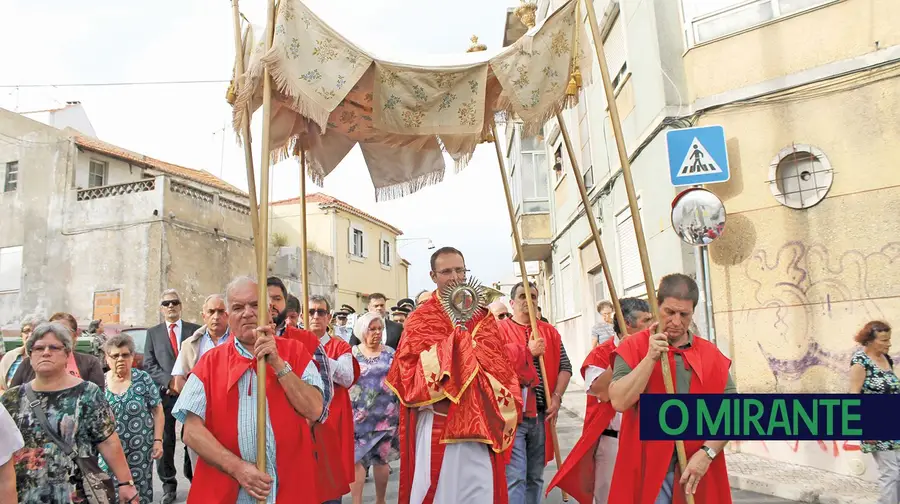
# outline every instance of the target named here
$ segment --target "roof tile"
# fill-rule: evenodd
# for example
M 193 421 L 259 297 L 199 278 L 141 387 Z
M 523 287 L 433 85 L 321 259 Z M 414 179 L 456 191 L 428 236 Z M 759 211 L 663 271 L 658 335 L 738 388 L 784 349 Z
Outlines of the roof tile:
M 351 205 L 325 193 L 317 192 L 318 193 L 307 194 L 306 199 L 307 203 L 317 203 L 323 206 L 334 206 L 350 213 L 369 220 L 385 227 L 398 235 L 404 234 L 400 229 L 361 210 Z M 270 204 L 273 206 L 296 204 L 300 203 L 300 197 L 277 201 Z

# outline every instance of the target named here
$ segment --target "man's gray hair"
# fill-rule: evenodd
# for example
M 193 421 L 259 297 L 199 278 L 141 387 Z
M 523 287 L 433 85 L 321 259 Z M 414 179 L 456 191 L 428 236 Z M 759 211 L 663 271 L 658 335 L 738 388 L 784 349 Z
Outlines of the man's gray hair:
M 205 308 L 206 306 L 209 302 L 217 299 L 222 301 L 225 302 L 225 296 L 222 296 L 224 295 L 217 293 L 216 293 L 209 295 L 204 301 L 201 308 Z M 227 304 L 226 302 L 226 306 L 227 308 Z
M 632 327 L 635 327 L 637 323 L 637 314 L 640 312 L 650 313 L 650 307 L 648 301 L 640 298 L 632 297 L 619 299 L 620 305 L 625 323 Z M 624 334 L 619 327 L 618 318 L 615 318 L 613 322 L 614 331 L 618 334 Z
M 180 301 L 181 299 L 179 294 L 177 290 L 173 288 L 171 288 L 163 291 L 160 296 L 160 302 L 164 301 L 166 296 L 173 295 Z
M 248 284 L 253 284 L 255 287 L 257 284 L 256 279 L 250 276 L 240 276 L 235 278 L 226 286 L 224 300 L 225 298 L 226 309 L 230 310 L 230 306 L 231 295 L 232 291 L 238 287 Z
M 133 338 L 126 333 L 120 333 L 107 339 L 103 346 L 104 351 L 107 355 L 111 349 L 119 348 L 124 346 L 128 348 L 129 352 L 133 355 L 136 353 L 135 344 Z
M 67 354 L 71 353 L 73 349 L 73 340 L 71 330 L 64 325 L 57 322 L 45 322 L 38 325 L 33 331 L 25 343 L 26 353 L 31 355 L 34 344 L 42 339 L 49 334 L 53 334 L 64 347 Z
M 312 302 L 325 304 L 327 311 L 331 312 L 331 305 L 327 298 L 321 295 L 309 295 L 309 301 L 310 305 Z

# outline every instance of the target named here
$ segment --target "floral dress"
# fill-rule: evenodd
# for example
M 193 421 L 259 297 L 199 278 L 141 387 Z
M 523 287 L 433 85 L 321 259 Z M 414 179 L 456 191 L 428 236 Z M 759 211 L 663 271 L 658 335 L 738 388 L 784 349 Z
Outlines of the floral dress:
M 397 397 L 384 383 L 395 353 L 392 348 L 385 346 L 378 356 L 371 358 L 365 356 L 356 345 L 351 349 L 360 366 L 359 378 L 349 391 L 354 418 L 355 461 L 365 467 L 387 464 L 399 458 L 399 403 Z
M 851 365 L 858 364 L 865 369 L 866 376 L 862 386 L 861 394 L 900 394 L 900 380 L 892 370 L 888 371 L 881 368 L 861 349 L 852 356 Z M 861 441 L 861 452 L 868 453 L 900 449 L 900 440 L 880 441 Z M 888 359 L 892 369 L 894 364 Z
M 116 426 L 132 476 L 139 494 L 140 503 L 153 503 L 153 462 L 151 456 L 154 440 L 154 424 L 152 410 L 161 403 L 159 392 L 148 373 L 132 368 L 131 373 L 131 385 L 123 394 L 116 394 L 110 391 L 108 385 L 105 391 L 105 396 L 113 411 L 116 421 Z M 112 474 L 105 461 L 101 456 L 100 465 L 102 469 Z
M 85 502 L 81 473 L 73 459 L 65 455 L 61 448 L 46 433 L 32 410 L 21 386 L 16 386 L 5 392 L 0 400 L 15 421 L 23 437 L 25 447 L 14 456 L 19 503 L 65 504 Z M 103 391 L 94 383 L 84 381 L 70 388 L 52 392 L 34 391 L 44 410 L 51 428 L 82 457 L 98 457 L 96 446 L 117 431 L 112 411 L 104 396 Z

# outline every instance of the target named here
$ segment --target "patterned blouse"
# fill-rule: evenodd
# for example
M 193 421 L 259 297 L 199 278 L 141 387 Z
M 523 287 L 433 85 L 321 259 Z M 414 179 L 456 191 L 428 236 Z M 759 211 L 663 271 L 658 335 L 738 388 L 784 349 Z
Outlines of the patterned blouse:
M 85 502 L 81 473 L 73 459 L 65 455 L 62 450 L 44 431 L 29 405 L 22 386 L 17 386 L 6 391 L 0 400 L 15 421 L 24 439 L 24 448 L 13 457 L 17 479 L 18 501 L 24 503 L 58 503 Z M 72 387 L 52 392 L 34 391 L 44 410 L 52 429 L 82 457 L 98 458 L 98 453 L 96 446 L 116 432 L 116 423 L 111 409 L 104 396 L 104 392 L 95 383 L 84 381 Z
M 851 366 L 857 364 L 865 368 L 866 376 L 861 389 L 861 394 L 900 394 L 900 381 L 893 370 L 885 370 L 881 368 L 866 354 L 864 350 L 860 349 L 852 355 Z M 900 440 L 892 440 L 888 441 L 861 441 L 861 452 L 868 453 L 900 449 Z

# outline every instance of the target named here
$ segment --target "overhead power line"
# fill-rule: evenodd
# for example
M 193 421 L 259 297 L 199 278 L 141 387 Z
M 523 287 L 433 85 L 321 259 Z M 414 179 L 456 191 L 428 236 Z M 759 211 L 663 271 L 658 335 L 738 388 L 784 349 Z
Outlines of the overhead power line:
M 135 82 L 116 82 L 94 83 L 77 83 L 55 84 L 0 84 L 0 88 L 28 88 L 51 87 L 94 87 L 117 86 L 140 86 L 163 85 L 179 85 L 202 84 L 214 84 L 230 83 L 229 79 L 223 80 L 200 80 L 178 81 L 157 81 Z

